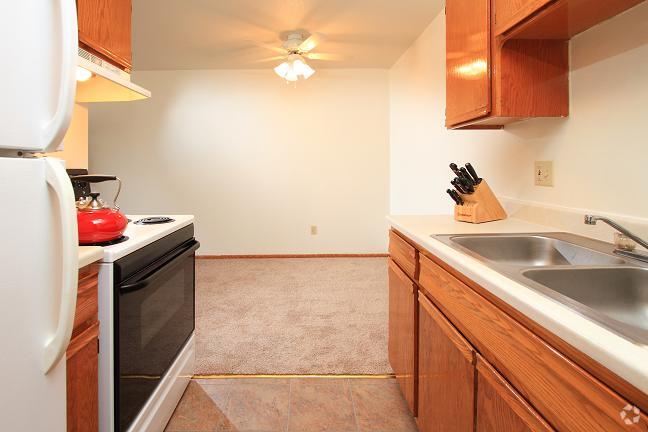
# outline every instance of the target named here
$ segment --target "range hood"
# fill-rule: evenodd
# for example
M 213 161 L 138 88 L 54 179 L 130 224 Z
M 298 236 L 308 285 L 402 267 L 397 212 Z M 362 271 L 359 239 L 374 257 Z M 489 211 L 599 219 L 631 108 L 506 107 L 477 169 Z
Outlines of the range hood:
M 90 73 L 90 78 L 84 81 L 78 80 L 75 100 L 77 103 L 100 102 L 133 101 L 150 98 L 151 92 L 131 82 L 129 74 L 98 57 L 79 47 L 79 53 L 77 66 Z

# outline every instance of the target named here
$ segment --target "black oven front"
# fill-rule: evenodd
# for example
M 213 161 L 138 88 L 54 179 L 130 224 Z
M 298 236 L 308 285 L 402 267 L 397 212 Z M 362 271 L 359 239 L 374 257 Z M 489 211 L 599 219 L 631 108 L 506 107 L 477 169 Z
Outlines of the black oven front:
M 115 328 L 115 423 L 121 431 L 126 431 L 138 414 L 194 331 L 195 319 L 195 252 L 200 245 L 194 238 L 194 225 L 189 225 L 115 262 L 114 300 Z

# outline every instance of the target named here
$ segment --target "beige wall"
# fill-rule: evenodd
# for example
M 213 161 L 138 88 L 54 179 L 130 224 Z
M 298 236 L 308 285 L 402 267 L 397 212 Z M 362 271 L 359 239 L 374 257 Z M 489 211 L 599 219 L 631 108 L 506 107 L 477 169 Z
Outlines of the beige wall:
M 88 167 L 88 109 L 84 106 L 75 103 L 73 114 L 69 128 L 64 138 L 64 151 L 52 153 L 50 155 L 57 158 L 66 160 L 66 168 L 75 168 L 79 169 Z
M 367 69 L 363 70 L 320 70 L 313 78 L 294 87 L 287 85 L 269 70 L 139 72 L 132 77 L 134 81 L 152 91 L 153 97 L 147 101 L 92 105 L 90 113 L 90 167 L 92 171 L 119 175 L 124 180 L 121 208 L 128 213 L 195 213 L 202 254 L 333 253 L 357 253 L 386 252 L 386 215 L 389 211 L 388 110 L 388 71 Z M 310 236 L 310 225 L 319 226 L 318 236 Z
M 647 218 L 648 206 L 643 187 L 648 159 L 648 2 L 637 7 L 574 38 L 571 43 L 571 115 L 565 119 L 533 119 L 510 126 L 502 131 L 448 131 L 444 128 L 445 88 L 445 17 L 441 13 L 390 71 L 391 210 L 395 213 L 449 213 L 452 203 L 444 192 L 452 175 L 447 166 L 452 161 L 459 163 L 472 162 L 499 194 L 529 201 Z M 546 188 L 533 186 L 533 160 L 555 160 L 555 188 Z

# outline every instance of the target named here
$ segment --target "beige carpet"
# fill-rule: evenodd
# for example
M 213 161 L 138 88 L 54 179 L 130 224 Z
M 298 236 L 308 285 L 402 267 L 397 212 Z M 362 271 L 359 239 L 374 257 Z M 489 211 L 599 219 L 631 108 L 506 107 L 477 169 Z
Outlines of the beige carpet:
M 300 258 L 285 259 L 197 260 L 196 323 L 197 347 L 197 374 L 379 374 L 392 372 L 387 357 L 388 293 L 386 258 Z

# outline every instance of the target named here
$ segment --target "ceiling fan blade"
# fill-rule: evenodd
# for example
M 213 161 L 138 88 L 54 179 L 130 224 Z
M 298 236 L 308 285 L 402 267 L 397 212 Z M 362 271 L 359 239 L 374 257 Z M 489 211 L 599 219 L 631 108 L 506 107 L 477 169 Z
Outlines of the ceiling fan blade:
M 266 43 L 251 40 L 247 40 L 247 42 L 259 47 L 267 49 L 275 52 L 280 53 L 285 55 L 287 51 L 283 48 L 279 47 Z
M 317 33 L 313 33 L 304 41 L 299 45 L 299 50 L 302 52 L 308 52 L 312 50 L 321 43 L 323 39 L 322 35 Z
M 308 53 L 304 55 L 309 59 L 313 60 L 334 61 L 341 61 L 345 59 L 346 58 L 340 55 L 328 53 Z
M 253 61 L 253 63 L 258 63 L 269 62 L 274 61 L 283 60 L 287 57 L 284 55 L 280 56 L 277 56 L 261 59 Z

